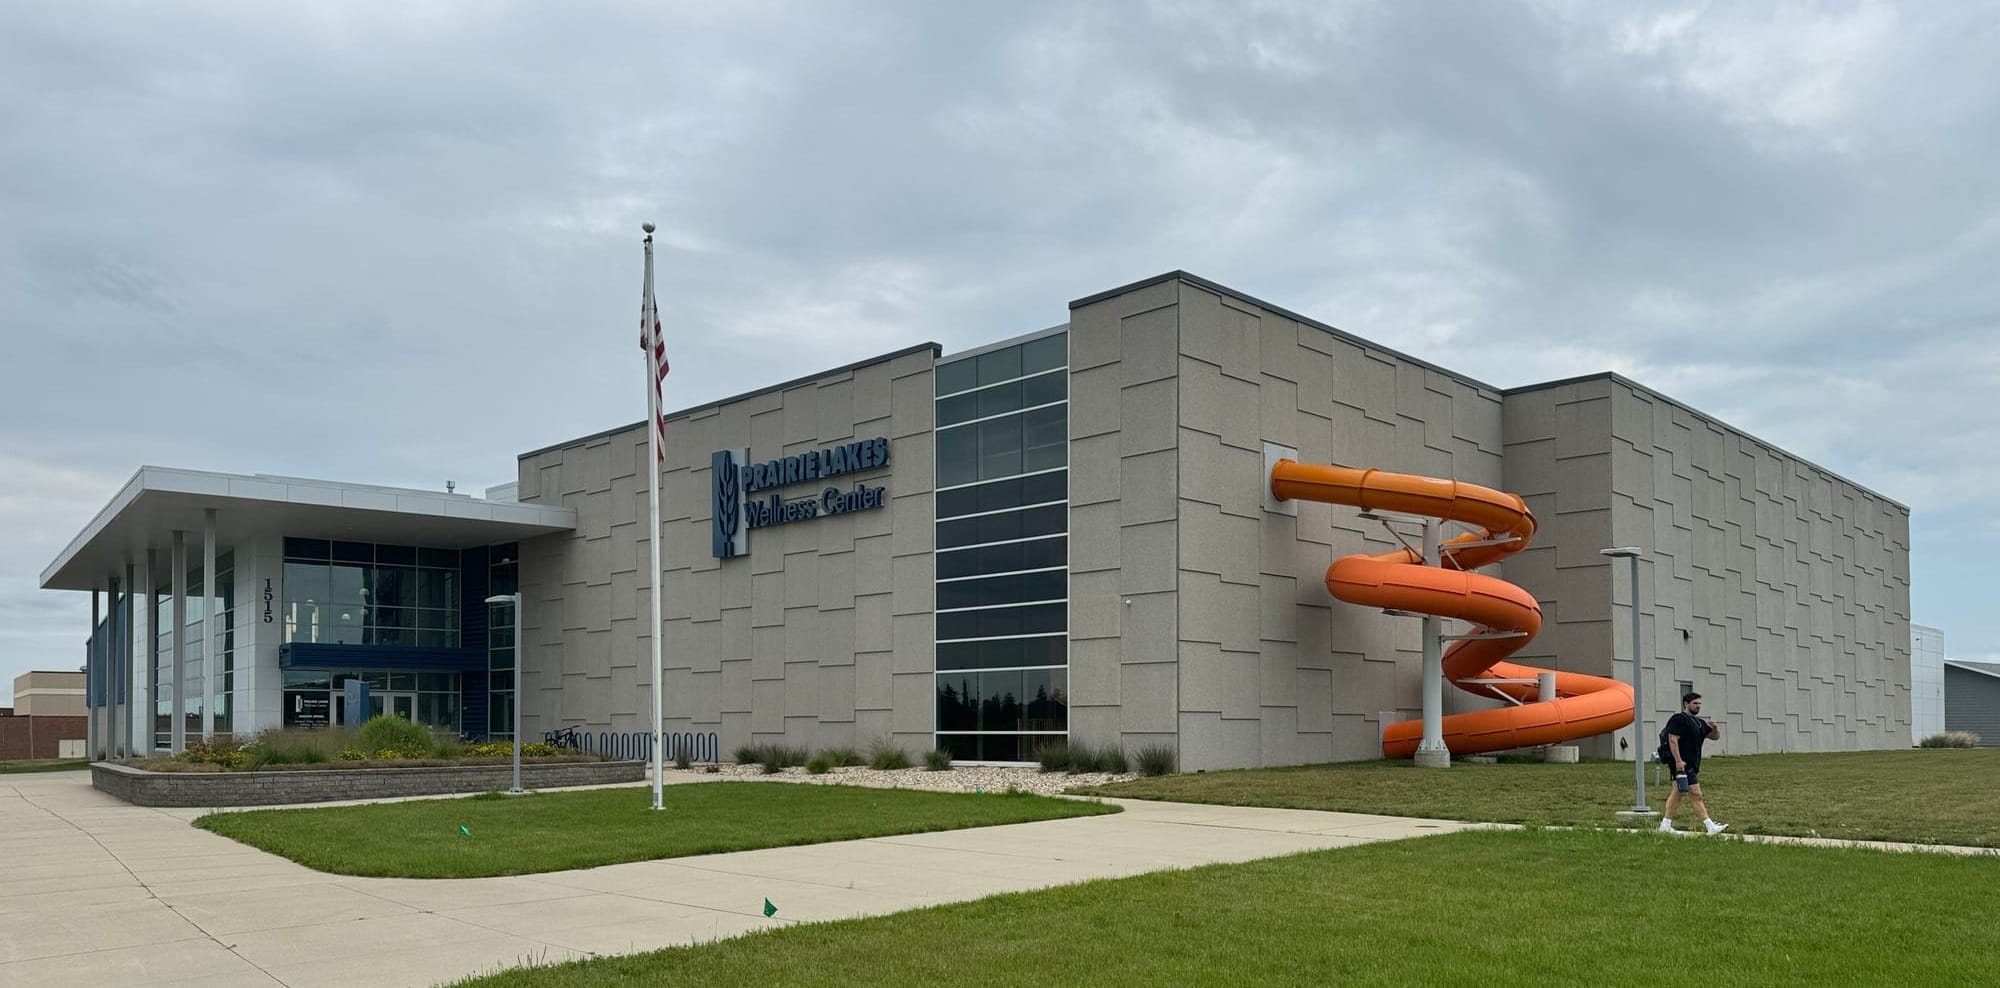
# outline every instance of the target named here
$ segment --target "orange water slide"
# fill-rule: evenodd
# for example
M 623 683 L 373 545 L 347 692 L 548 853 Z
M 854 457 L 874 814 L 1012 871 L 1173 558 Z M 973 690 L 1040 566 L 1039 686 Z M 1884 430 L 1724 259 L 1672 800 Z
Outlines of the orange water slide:
M 1630 686 L 1609 678 L 1555 671 L 1555 701 L 1538 702 L 1537 675 L 1549 671 L 1505 661 L 1540 631 L 1541 611 L 1532 595 L 1506 581 L 1472 572 L 1525 548 L 1535 533 L 1535 520 L 1519 496 L 1463 482 L 1367 469 L 1308 465 L 1281 458 L 1272 469 L 1269 489 L 1278 500 L 1300 499 L 1463 522 L 1481 529 L 1443 541 L 1439 566 L 1426 566 L 1421 552 L 1406 548 L 1376 555 L 1348 555 L 1335 561 L 1325 575 L 1330 594 L 1347 603 L 1456 618 L 1474 624 L 1473 637 L 1453 643 L 1441 657 L 1444 677 L 1463 690 L 1488 698 L 1503 694 L 1515 703 L 1500 708 L 1455 714 L 1441 719 L 1445 743 L 1453 754 L 1475 754 L 1566 742 L 1615 730 L 1633 722 L 1633 696 Z M 1421 719 L 1387 725 L 1382 748 L 1386 757 L 1412 757 L 1422 738 Z M 1483 680 L 1527 680 L 1494 683 Z

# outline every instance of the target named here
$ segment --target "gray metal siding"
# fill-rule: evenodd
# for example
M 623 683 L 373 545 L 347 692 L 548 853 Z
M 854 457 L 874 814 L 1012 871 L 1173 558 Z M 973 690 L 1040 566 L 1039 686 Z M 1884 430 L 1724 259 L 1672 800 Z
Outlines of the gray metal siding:
M 1945 725 L 1947 731 L 1968 731 L 1979 736 L 1981 747 L 2000 747 L 2000 679 L 1951 666 L 1945 666 Z

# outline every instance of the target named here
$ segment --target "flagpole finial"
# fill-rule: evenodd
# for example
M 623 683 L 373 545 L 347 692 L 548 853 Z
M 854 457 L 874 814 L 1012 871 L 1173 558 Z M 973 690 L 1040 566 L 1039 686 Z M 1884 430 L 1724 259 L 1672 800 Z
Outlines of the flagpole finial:
M 653 233 L 656 228 L 654 223 L 650 221 L 646 221 L 642 223 L 642 230 L 649 235 Z

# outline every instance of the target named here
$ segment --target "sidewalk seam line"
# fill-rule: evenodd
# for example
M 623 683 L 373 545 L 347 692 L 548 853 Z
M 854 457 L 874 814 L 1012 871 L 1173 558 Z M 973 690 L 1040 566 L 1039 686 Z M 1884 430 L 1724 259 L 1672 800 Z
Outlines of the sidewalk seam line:
M 160 897 L 149 884 L 138 876 L 122 858 L 93 833 L 54 810 L 24 797 L 24 802 L 59 820 L 81 833 L 120 866 L 140 888 L 144 889 L 151 900 L 158 903 L 176 918 L 185 923 L 211 942 L 250 966 L 278 985 L 288 987 L 285 982 L 260 965 L 238 952 L 233 944 L 225 944 L 211 932 L 183 913 L 173 904 Z

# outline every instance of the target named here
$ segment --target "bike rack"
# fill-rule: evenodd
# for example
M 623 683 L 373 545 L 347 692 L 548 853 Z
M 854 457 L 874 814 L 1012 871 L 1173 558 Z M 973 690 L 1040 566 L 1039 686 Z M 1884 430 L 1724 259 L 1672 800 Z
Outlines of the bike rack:
M 611 760 L 650 761 L 653 755 L 653 735 L 649 732 L 580 732 L 573 728 L 566 728 L 561 731 L 546 732 L 544 737 L 549 743 L 600 754 Z M 716 732 L 668 732 L 663 735 L 663 760 L 673 760 L 685 754 L 689 761 L 719 762 L 719 738 Z M 556 739 L 566 735 L 569 743 L 564 745 Z

